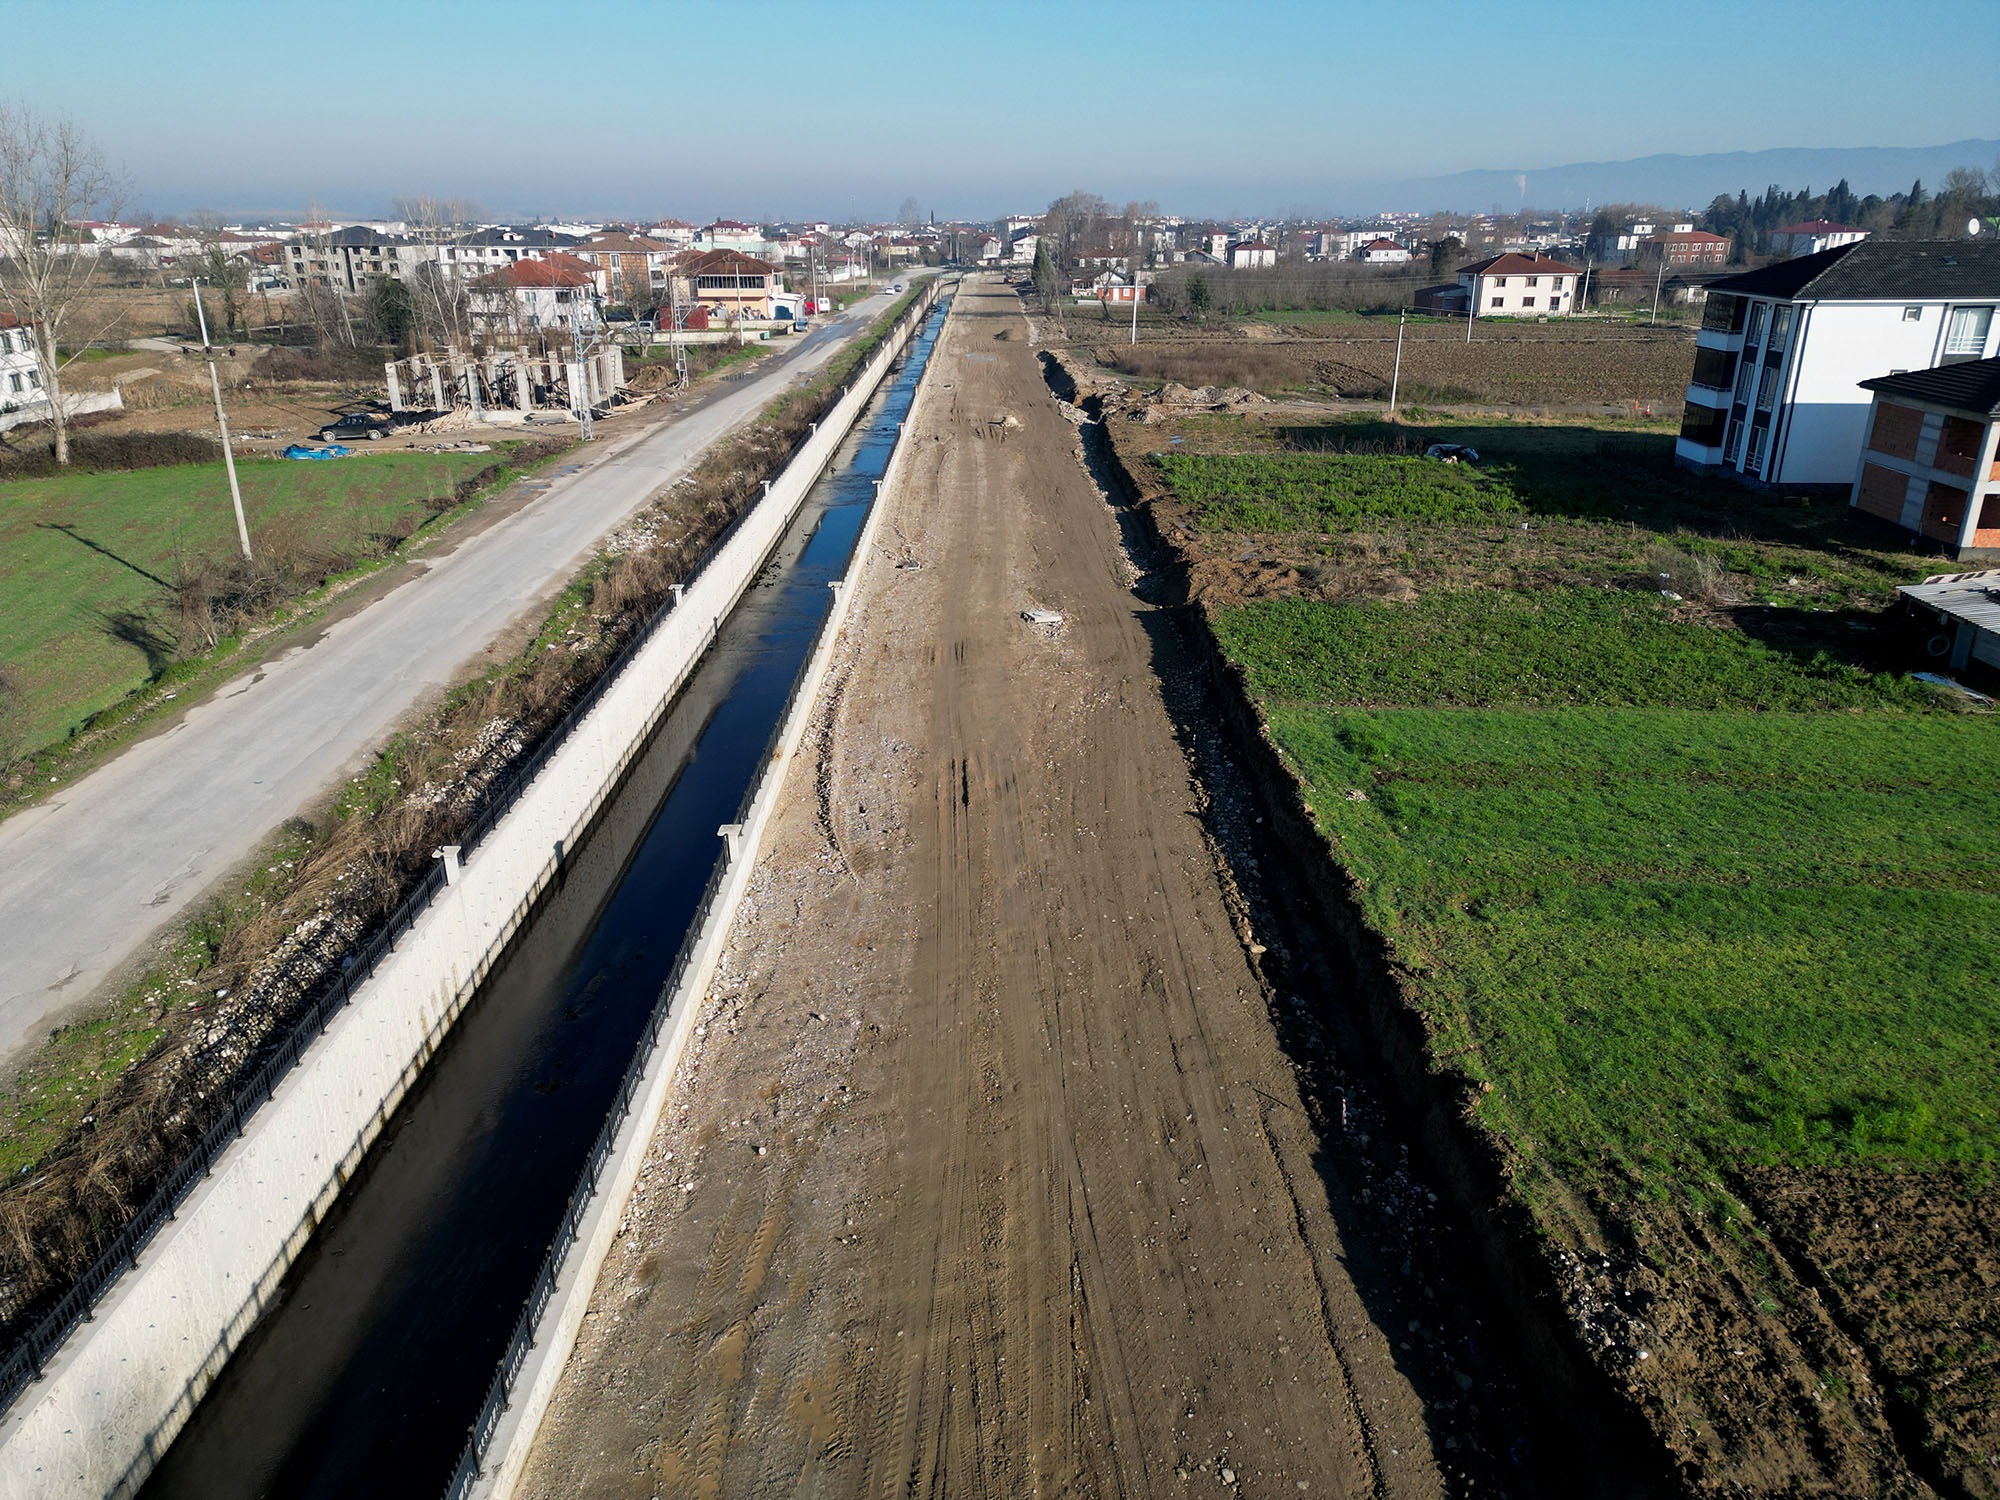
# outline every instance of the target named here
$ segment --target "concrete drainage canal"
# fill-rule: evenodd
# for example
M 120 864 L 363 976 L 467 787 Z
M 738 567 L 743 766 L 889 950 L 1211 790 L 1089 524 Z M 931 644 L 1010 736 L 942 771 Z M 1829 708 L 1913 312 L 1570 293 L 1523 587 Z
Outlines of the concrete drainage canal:
M 716 829 L 735 818 L 832 602 L 828 584 L 843 576 L 945 313 L 941 306 L 843 446 L 618 793 L 566 866 L 561 883 L 462 1019 L 418 1088 L 405 1100 L 261 1318 L 140 1491 L 152 1500 L 349 1496 L 435 1500 L 447 1485 L 546 1252 L 690 924 L 698 919 L 722 845 Z

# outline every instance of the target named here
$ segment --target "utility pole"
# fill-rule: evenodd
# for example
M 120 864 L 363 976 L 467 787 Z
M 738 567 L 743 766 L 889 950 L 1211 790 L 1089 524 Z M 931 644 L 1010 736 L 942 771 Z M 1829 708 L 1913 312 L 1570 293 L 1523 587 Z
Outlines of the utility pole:
M 253 560 L 251 547 L 221 394 L 217 365 L 209 339 L 200 292 L 200 278 L 192 278 L 192 285 L 204 350 L 209 364 L 215 409 L 242 554 L 246 562 Z
M 1472 327 L 1481 277 L 1481 272 L 1475 271 L 1472 276 L 1468 299 L 1468 306 L 1465 342 L 1469 345 L 1472 340 Z
M 1392 378 L 1392 386 L 1389 398 L 1388 414 L 1392 419 L 1396 412 L 1405 322 L 1407 309 L 1399 309 L 1398 336 Z
M 1649 326 L 1656 326 L 1658 309 L 1663 282 L 1664 270 L 1666 262 L 1666 247 L 1664 242 L 1661 247 L 1660 263 L 1656 273 L 1656 286 Z

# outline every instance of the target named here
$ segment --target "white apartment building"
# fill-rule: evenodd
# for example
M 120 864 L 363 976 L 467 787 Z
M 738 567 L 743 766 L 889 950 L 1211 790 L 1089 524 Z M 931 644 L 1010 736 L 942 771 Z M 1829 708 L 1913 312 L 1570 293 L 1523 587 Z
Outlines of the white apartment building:
M 1676 451 L 1678 463 L 1770 485 L 1850 487 L 1867 431 L 1872 396 L 1860 383 L 1877 377 L 1985 358 L 2000 352 L 2000 243 L 1973 241 L 1884 241 L 1871 238 L 1711 283 Z

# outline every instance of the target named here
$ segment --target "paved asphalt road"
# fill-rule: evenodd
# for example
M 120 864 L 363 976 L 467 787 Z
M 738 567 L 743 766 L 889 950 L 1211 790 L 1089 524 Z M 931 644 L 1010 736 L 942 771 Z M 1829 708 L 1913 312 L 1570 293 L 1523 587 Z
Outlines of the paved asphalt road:
M 85 997 L 212 882 L 385 739 L 400 718 L 579 565 L 597 540 L 789 381 L 823 363 L 894 300 L 880 293 L 816 330 L 773 368 L 556 482 L 542 496 L 440 558 L 384 597 L 193 708 L 173 727 L 138 744 L 45 803 L 0 823 L 0 1060 L 10 1060 Z

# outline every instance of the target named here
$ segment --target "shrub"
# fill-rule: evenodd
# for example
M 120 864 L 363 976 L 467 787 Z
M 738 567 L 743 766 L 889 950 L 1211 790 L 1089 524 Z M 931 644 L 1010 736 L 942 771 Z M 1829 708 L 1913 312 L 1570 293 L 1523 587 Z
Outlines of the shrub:
M 221 462 L 220 443 L 204 436 L 183 432 L 73 433 L 70 440 L 70 462 L 67 471 L 56 463 L 53 436 L 18 445 L 0 444 L 0 479 L 43 478 L 65 473 L 110 472 L 180 465 Z

